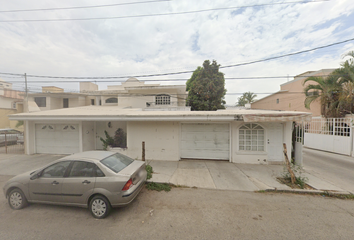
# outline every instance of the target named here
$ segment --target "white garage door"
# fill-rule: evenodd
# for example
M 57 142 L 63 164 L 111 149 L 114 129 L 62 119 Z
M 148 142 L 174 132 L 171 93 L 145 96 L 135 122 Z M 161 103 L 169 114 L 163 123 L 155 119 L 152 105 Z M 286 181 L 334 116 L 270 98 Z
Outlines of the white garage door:
M 79 152 L 79 128 L 78 124 L 36 124 L 35 128 L 36 128 L 35 138 L 36 150 L 37 153 L 67 154 L 75 153 Z
M 204 159 L 227 160 L 229 159 L 229 137 L 230 135 L 229 124 L 214 124 L 200 123 L 182 123 L 181 126 L 182 130 L 181 143 L 181 158 Z

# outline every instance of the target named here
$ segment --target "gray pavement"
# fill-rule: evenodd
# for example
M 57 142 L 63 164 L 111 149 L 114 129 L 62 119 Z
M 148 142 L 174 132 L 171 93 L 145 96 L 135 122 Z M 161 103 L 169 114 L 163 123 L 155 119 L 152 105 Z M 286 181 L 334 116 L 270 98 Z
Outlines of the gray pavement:
M 278 182 L 276 178 L 280 176 L 284 173 L 284 165 L 254 164 L 237 164 L 224 161 L 192 160 L 185 160 L 181 161 L 147 161 L 153 168 L 153 177 L 148 181 L 163 183 L 170 183 L 179 186 L 194 187 L 208 189 L 247 191 L 270 190 L 275 190 L 291 191 L 291 188 Z M 0 175 L 16 175 L 28 171 L 37 169 L 42 166 L 66 155 L 37 154 L 33 155 L 15 154 L 0 154 Z M 308 184 L 317 190 L 348 193 L 351 189 L 341 186 L 351 186 L 350 183 L 345 184 L 338 181 L 333 181 L 322 176 L 310 168 L 309 170 L 303 173 L 303 176 L 308 178 Z M 304 156 L 304 164 L 308 161 L 309 152 L 318 154 L 312 150 L 303 150 L 307 153 Z
M 277 181 L 277 177 L 281 177 L 284 172 L 284 165 L 252 164 L 240 164 L 223 161 L 191 160 L 185 160 L 183 161 L 147 161 L 153 168 L 153 177 L 148 181 L 163 183 L 170 183 L 179 186 L 195 187 L 209 189 L 232 190 L 246 191 L 269 190 L 276 190 L 291 191 L 291 188 Z M 333 192 L 348 193 L 349 191 L 339 187 L 317 176 L 304 172 L 301 176 L 308 178 L 308 184 L 316 190 L 328 191 Z

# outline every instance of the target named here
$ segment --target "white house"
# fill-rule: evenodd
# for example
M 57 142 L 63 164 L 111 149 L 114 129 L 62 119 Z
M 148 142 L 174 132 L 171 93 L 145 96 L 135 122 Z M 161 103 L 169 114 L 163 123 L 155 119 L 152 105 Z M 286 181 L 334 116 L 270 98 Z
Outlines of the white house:
M 22 92 L 15 90 L 12 89 L 12 84 L 0 79 L 0 128 L 15 128 L 16 123 L 18 122 L 14 121 L 10 121 L 7 116 L 10 114 L 14 114 L 20 112 L 22 112 L 22 105 L 23 97 L 19 95 Z
M 99 138 L 104 136 L 105 129 L 111 134 L 120 127 L 127 133 L 127 149 L 116 149 L 135 159 L 141 159 L 142 144 L 144 140 L 146 151 L 146 159 L 173 161 L 184 159 L 205 159 L 226 160 L 237 163 L 271 163 L 283 161 L 283 143 L 286 143 L 289 154 L 291 149 L 292 133 L 292 121 L 308 121 L 311 117 L 311 113 L 245 109 L 239 110 L 204 111 L 167 111 L 159 110 L 151 111 L 147 108 L 122 108 L 118 106 L 86 106 L 75 108 L 70 108 L 11 115 L 9 119 L 25 121 L 25 154 L 43 153 L 66 154 L 90 150 L 102 149 L 102 143 Z M 138 98 L 141 104 L 147 100 Z M 138 91 L 139 87 L 133 87 L 133 91 Z M 166 90 L 166 94 L 172 94 Z
M 152 109 L 156 108 L 163 109 L 185 109 L 185 100 L 187 96 L 185 85 L 170 85 L 148 84 L 135 78 L 130 78 L 119 85 L 108 86 L 106 90 L 98 90 L 98 85 L 88 82 L 80 82 L 80 92 L 77 93 L 73 92 L 67 93 L 61 88 L 53 86 L 46 86 L 42 87 L 42 92 L 28 94 L 28 112 L 58 109 L 93 105 L 100 106 L 112 106 L 136 108 L 147 108 Z

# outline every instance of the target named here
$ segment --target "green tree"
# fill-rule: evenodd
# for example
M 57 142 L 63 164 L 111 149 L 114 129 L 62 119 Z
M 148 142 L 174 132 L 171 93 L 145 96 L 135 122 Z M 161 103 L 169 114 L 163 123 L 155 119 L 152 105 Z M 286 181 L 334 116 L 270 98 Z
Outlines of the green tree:
M 343 54 L 343 58 L 348 57 L 350 57 L 351 58 L 341 63 L 341 68 L 335 70 L 334 73 L 341 77 L 342 81 L 350 82 L 354 82 L 354 51 L 351 51 L 344 55 Z
M 308 78 L 304 81 L 303 85 L 311 81 L 316 84 L 309 84 L 304 88 L 304 92 L 306 96 L 305 101 L 305 107 L 309 109 L 312 102 L 319 99 L 321 106 L 321 114 L 325 117 L 342 117 L 346 111 L 340 103 L 340 94 L 342 90 L 342 86 L 345 80 L 340 78 L 335 74 L 331 74 L 326 77 L 316 76 L 312 76 Z
M 211 64 L 209 60 L 205 60 L 202 67 L 199 66 L 193 73 L 191 77 L 186 84 L 186 90 L 190 92 L 188 92 L 187 102 L 187 106 L 191 106 L 191 111 L 214 111 L 218 109 L 225 109 L 224 103 L 225 105 L 224 97 L 226 93 L 224 75 L 223 73 L 219 72 L 219 66 L 214 59 Z
M 252 103 L 254 102 L 256 97 L 257 97 L 257 95 L 251 92 L 244 92 L 242 96 L 238 98 L 238 103 L 237 101 L 236 106 L 245 106 L 245 104 Z

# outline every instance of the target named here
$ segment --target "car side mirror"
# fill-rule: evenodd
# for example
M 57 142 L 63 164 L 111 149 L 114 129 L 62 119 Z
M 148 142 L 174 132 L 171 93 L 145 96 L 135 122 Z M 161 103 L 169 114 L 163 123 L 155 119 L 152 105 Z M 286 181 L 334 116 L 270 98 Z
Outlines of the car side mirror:
M 40 173 L 35 173 L 34 175 L 29 178 L 32 180 L 34 180 L 39 178 L 40 177 Z

